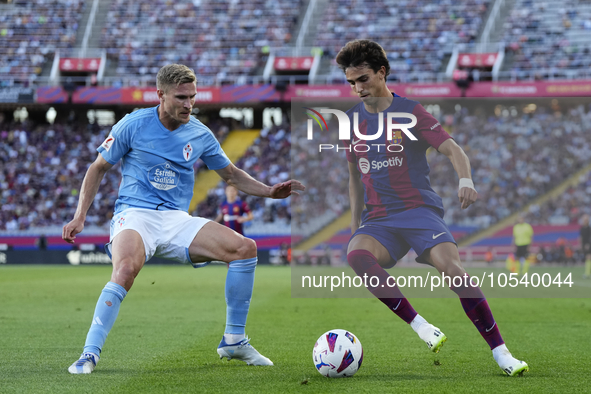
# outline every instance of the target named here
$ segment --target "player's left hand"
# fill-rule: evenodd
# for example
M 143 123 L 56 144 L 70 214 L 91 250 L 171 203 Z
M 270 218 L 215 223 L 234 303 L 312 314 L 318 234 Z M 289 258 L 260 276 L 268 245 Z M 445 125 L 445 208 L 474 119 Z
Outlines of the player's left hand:
M 296 180 L 290 180 L 288 181 L 273 185 L 270 192 L 270 197 L 274 199 L 283 199 L 291 195 L 299 195 L 298 191 L 304 191 L 305 187 L 302 183 Z
M 478 194 L 476 190 L 469 187 L 462 187 L 458 192 L 459 202 L 460 200 L 461 205 L 461 209 L 465 209 L 467 208 L 477 200 L 478 196 Z

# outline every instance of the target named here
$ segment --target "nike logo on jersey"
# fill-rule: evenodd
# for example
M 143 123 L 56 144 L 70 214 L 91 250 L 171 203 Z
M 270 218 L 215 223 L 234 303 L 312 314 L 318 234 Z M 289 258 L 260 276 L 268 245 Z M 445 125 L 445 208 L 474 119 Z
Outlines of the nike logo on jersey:
M 439 237 L 444 234 L 446 234 L 446 232 L 443 232 L 437 235 L 434 235 L 433 233 L 432 237 L 434 239 L 435 239 Z
M 496 323 L 496 321 L 490 328 L 485 330 L 487 333 L 489 332 L 495 327 Z
M 352 145 L 355 145 L 361 142 L 362 141 L 360 138 L 359 140 L 353 141 L 352 140 Z

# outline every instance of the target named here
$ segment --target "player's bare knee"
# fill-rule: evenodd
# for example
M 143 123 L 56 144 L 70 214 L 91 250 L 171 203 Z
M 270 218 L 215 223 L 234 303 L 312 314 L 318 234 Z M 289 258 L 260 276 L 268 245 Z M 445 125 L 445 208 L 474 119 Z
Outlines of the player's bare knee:
M 465 276 L 467 274 L 463 267 L 461 265 L 459 261 L 455 262 L 451 261 L 444 265 L 444 271 L 447 276 L 454 277 L 458 276 L 461 277 Z
M 257 246 L 255 241 L 249 238 L 244 237 L 239 247 L 236 252 L 237 256 L 237 259 L 248 259 L 252 258 L 257 257 Z
M 117 281 L 115 282 L 121 284 L 123 283 L 128 284 L 130 288 L 135 278 L 139 274 L 140 268 L 135 266 L 132 261 L 127 259 L 124 259 L 114 264 L 112 277 Z M 128 287 L 124 285 L 124 287 Z

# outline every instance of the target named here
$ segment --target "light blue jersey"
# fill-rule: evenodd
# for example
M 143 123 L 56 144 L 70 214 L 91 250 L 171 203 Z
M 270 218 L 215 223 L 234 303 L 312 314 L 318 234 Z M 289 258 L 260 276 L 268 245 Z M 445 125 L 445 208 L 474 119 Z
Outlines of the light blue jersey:
M 130 207 L 159 210 L 179 210 L 188 211 L 194 185 L 194 164 L 200 157 L 210 170 L 224 169 L 230 162 L 212 132 L 198 120 L 192 117 L 190 121 L 173 131 L 166 129 L 159 119 L 156 107 L 139 110 L 127 115 L 116 124 L 108 137 L 97 150 L 108 163 L 115 164 L 121 159 L 122 180 L 114 213 L 118 213 Z

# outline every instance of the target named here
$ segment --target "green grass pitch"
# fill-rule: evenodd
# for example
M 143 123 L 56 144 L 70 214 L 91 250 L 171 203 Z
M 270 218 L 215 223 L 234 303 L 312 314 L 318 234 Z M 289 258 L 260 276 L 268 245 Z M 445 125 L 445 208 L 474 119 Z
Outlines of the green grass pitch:
M 197 393 L 208 392 L 231 393 L 376 393 L 380 392 L 439 393 L 453 392 L 500 393 L 582 392 L 590 390 L 589 369 L 591 362 L 591 299 L 489 299 L 490 305 L 509 348 L 514 355 L 527 361 L 532 369 L 522 377 L 507 378 L 493 360 L 487 345 L 465 315 L 457 299 L 411 299 L 418 312 L 444 331 L 449 338 L 439 354 L 433 355 L 411 329 L 375 299 L 291 299 L 290 294 L 290 270 L 286 267 L 258 266 L 247 330 L 254 346 L 275 362 L 275 367 L 254 367 L 235 361 L 218 360 L 216 348 L 223 332 L 225 319 L 224 285 L 226 267 L 212 266 L 197 270 L 184 266 L 145 266 L 122 306 L 119 317 L 106 343 L 100 363 L 91 375 L 70 375 L 66 369 L 80 354 L 98 295 L 110 276 L 110 266 L 2 266 L 0 270 L 0 393 Z M 343 328 L 355 333 L 363 344 L 365 355 L 362 367 L 353 378 L 329 379 L 317 374 L 312 361 L 312 348 L 319 335 L 333 328 Z

